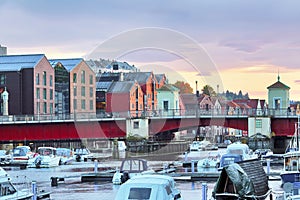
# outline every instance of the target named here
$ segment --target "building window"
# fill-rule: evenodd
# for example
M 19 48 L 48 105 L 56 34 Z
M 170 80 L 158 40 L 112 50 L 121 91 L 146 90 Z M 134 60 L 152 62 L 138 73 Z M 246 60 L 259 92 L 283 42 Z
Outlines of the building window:
M 84 110 L 85 110 L 86 107 L 85 104 L 86 103 L 84 99 L 82 99 L 81 102 L 81 109 Z
M 93 97 L 93 89 L 94 88 L 90 87 L 90 97 Z
M 133 121 L 133 127 L 134 129 L 138 129 L 139 127 L 139 121 L 135 121 L 134 123 Z
M 84 97 L 85 97 L 85 93 L 86 95 L 85 90 L 85 86 L 82 86 L 81 89 L 81 96 Z
M 90 75 L 89 78 L 89 82 L 92 86 L 93 82 L 93 75 Z
M 47 98 L 47 91 L 44 87 L 43 92 L 43 99 L 46 100 Z
M 77 110 L 77 99 L 73 99 L 73 106 L 74 110 Z
M 132 104 L 131 108 L 134 109 L 135 108 L 135 104 L 132 103 Z
M 39 85 L 40 83 L 40 77 L 38 72 L 36 75 L 36 85 Z
M 85 71 L 83 71 L 85 70 L 81 71 L 81 83 L 83 83 L 84 85 L 85 81 Z
M 4 74 L 0 74 L 0 85 L 5 85 L 6 83 L 6 75 Z
M 75 98 L 76 95 L 77 97 L 77 86 L 74 86 L 73 94 Z
M 50 103 L 50 114 L 53 114 L 53 103 Z
M 90 110 L 93 110 L 93 106 L 94 108 L 93 104 L 93 100 L 90 100 Z
M 50 89 L 50 100 L 53 100 L 53 89 Z
M 262 119 L 256 119 L 255 123 L 255 127 L 258 128 L 262 128 Z
M 38 114 L 40 114 L 40 102 L 37 102 L 36 105 L 36 109 Z
M 45 101 L 43 104 L 43 113 L 47 113 L 47 103 Z
M 73 83 L 77 83 L 77 73 L 74 73 L 73 76 Z
M 47 75 L 45 70 L 43 73 L 43 85 L 46 86 L 47 84 Z
M 54 76 L 50 75 L 50 86 L 53 86 L 53 77 Z
M 40 99 L 40 88 L 36 88 L 36 98 L 39 99 Z

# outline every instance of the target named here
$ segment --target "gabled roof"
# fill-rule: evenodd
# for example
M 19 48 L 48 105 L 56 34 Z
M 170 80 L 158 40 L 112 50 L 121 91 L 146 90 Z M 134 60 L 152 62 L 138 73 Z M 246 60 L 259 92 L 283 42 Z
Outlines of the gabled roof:
M 114 82 L 112 83 L 110 88 L 108 89 L 107 93 L 126 93 L 130 92 L 132 88 L 135 84 L 135 82 L 133 81 L 124 81 L 120 82 Z
M 46 56 L 43 54 L 30 54 L 26 55 L 6 55 L 0 56 L 0 71 L 20 71 L 21 69 L 28 68 L 34 68 L 41 60 L 41 59 Z
M 71 71 L 79 64 L 84 60 L 81 58 L 74 58 L 72 59 L 50 59 L 49 61 L 53 68 L 54 66 L 55 68 L 55 66 L 59 61 L 69 72 Z
M 110 81 L 108 82 L 96 82 L 96 90 L 99 91 L 107 91 L 113 83 L 114 82 Z
M 278 78 L 277 82 L 276 82 L 268 87 L 266 88 L 269 89 L 276 89 L 274 88 L 278 89 L 282 89 L 289 90 L 290 88 L 290 87 L 286 85 L 281 82 L 280 81 L 280 77 L 278 74 Z
M 166 74 L 155 74 L 155 77 L 158 82 L 162 81 L 164 79 L 165 75 Z
M 171 84 L 166 84 L 164 85 L 160 88 L 156 90 L 159 91 L 166 91 L 175 92 L 179 92 L 180 90 L 178 88 Z
M 124 81 L 137 81 L 139 83 L 146 83 L 149 78 L 150 78 L 152 73 L 150 72 L 134 72 L 132 73 L 125 73 L 124 76 Z

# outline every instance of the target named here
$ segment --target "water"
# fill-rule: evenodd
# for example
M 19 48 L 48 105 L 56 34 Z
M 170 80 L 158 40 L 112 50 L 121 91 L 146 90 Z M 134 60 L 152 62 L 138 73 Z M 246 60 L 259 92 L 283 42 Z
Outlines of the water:
M 93 199 L 110 200 L 114 199 L 119 187 L 118 185 L 114 185 L 110 182 L 99 182 L 81 183 L 80 176 L 82 173 L 89 172 L 93 172 L 94 164 L 93 162 L 75 162 L 70 165 L 64 165 L 53 168 L 45 168 L 39 169 L 33 168 L 29 168 L 22 170 L 17 167 L 3 167 L 11 177 L 13 182 L 17 184 L 25 182 L 37 181 L 38 190 L 52 191 L 51 199 L 58 200 L 80 200 Z M 201 199 L 202 191 L 202 182 L 198 181 L 197 182 L 177 181 L 177 186 L 180 190 L 184 199 Z M 177 156 L 172 156 L 168 159 L 164 156 L 161 160 L 159 156 L 155 158 L 147 158 L 150 167 L 161 167 L 166 164 L 170 160 L 176 160 Z M 105 161 L 100 161 L 98 165 L 99 171 L 107 169 L 114 169 L 120 166 L 121 162 L 120 160 L 107 160 Z M 67 177 L 64 182 L 59 182 L 57 187 L 51 187 L 51 177 Z M 277 191 L 283 191 L 280 187 L 280 181 L 270 181 L 269 186 Z M 210 199 L 213 188 L 215 184 L 214 182 L 207 182 L 208 190 L 208 199 Z M 209 152 L 199 152 L 192 155 L 196 156 L 197 155 L 206 156 Z M 280 170 L 282 166 L 273 168 L 271 170 Z M 183 159 L 181 155 L 179 159 Z

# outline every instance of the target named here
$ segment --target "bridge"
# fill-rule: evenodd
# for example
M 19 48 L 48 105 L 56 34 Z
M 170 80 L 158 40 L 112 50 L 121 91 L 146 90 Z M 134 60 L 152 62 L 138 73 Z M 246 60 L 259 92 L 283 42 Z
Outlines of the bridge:
M 166 112 L 157 111 L 147 112 L 143 112 L 142 115 L 135 114 L 136 111 L 124 113 L 112 113 L 100 115 L 90 114 L 79 114 L 59 116 L 57 115 L 44 115 L 0 116 L 0 142 L 33 141 L 60 140 L 93 139 L 98 139 L 125 138 L 128 133 L 136 131 L 146 133 L 146 136 L 152 137 L 158 134 L 183 130 L 193 127 L 201 127 L 213 125 L 221 126 L 248 131 L 249 129 L 249 119 L 270 119 L 270 129 L 272 133 L 272 137 L 279 138 L 293 136 L 295 125 L 298 119 L 297 113 L 284 110 L 258 110 L 250 109 L 241 113 L 238 111 L 229 113 L 228 111 L 217 112 L 213 110 L 169 110 Z

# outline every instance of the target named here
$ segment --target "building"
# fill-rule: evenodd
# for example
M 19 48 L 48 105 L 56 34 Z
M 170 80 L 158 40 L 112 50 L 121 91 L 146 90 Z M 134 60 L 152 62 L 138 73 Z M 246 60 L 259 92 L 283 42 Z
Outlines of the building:
M 280 77 L 278 74 L 277 82 L 276 82 L 268 87 L 267 86 L 268 92 L 268 103 L 269 107 L 267 108 L 272 109 L 277 111 L 275 112 L 281 112 L 284 114 L 290 106 L 289 92 L 290 88 L 290 87 L 280 82 Z
M 0 56 L 3 55 L 7 55 L 7 47 L 4 47 L 0 45 Z
M 139 84 L 135 81 L 124 81 L 122 82 L 113 82 L 108 90 L 106 94 L 106 111 L 107 113 L 111 113 L 115 117 L 138 117 L 143 115 L 143 106 L 144 108 L 143 99 L 143 93 L 141 88 Z
M 55 108 L 54 108 L 56 116 L 63 118 L 63 119 L 67 117 L 70 113 L 70 75 L 68 70 L 64 67 L 62 63 L 53 61 L 50 63 L 54 69 L 55 73 Z
M 159 115 L 163 115 L 171 116 L 178 115 L 180 114 L 179 105 L 179 92 L 180 90 L 176 87 L 170 84 L 165 84 L 158 89 L 157 90 L 157 100 L 158 104 L 157 106 L 159 113 Z
M 94 71 L 88 66 L 82 58 L 75 58 L 73 59 L 53 59 L 48 61 L 54 66 L 58 63 L 61 63 L 64 67 L 69 73 L 69 80 L 70 86 L 69 90 L 70 96 L 70 114 L 80 114 L 82 115 L 87 114 L 96 114 L 96 97 L 95 93 L 96 89 L 96 80 Z
M 30 55 L 12 55 L 0 56 L 0 88 L 6 88 L 9 94 L 8 107 L 8 111 L 9 115 L 46 115 L 54 113 L 54 101 L 55 103 L 54 91 L 55 87 L 54 82 L 54 70 L 51 66 L 44 54 L 32 54 Z
M 144 108 L 142 108 L 146 111 L 155 111 L 157 108 L 157 94 L 156 87 L 157 81 L 154 74 L 151 72 L 136 72 L 132 73 L 128 73 L 124 74 L 124 81 L 135 81 L 140 85 L 143 92 L 144 98 Z

